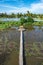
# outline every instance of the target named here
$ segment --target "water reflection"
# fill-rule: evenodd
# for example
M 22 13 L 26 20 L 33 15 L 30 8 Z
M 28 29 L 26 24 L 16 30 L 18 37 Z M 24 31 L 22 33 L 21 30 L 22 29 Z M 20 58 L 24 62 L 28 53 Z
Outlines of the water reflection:
M 20 18 L 0 18 L 0 21 L 16 21 L 20 20 Z
M 19 21 L 21 19 L 19 18 L 0 18 L 0 21 Z M 40 22 L 41 21 L 42 23 L 43 19 L 42 20 L 37 18 L 33 18 L 34 21 L 36 21 Z M 27 19 L 27 17 L 24 18 Z
M 39 64 L 39 63 L 42 64 L 43 63 L 43 32 L 42 29 L 43 27 L 37 27 L 38 26 L 30 27 L 30 29 L 27 30 L 24 32 L 25 57 L 26 57 L 26 65 L 30 65 L 31 64 L 31 65 L 36 65 Z M 0 61 L 0 65 L 12 65 L 13 62 L 13 65 L 19 65 L 19 63 L 18 63 L 18 57 L 19 57 L 19 42 L 20 40 L 19 40 L 20 38 L 19 37 L 20 37 L 20 33 L 18 32 L 18 30 L 15 29 L 12 29 L 12 30 L 10 29 L 9 30 L 7 29 L 8 30 L 0 31 L 0 44 L 3 44 L 2 48 L 4 48 L 4 52 L 2 53 L 2 57 L 0 53 L 0 57 L 1 57 L 0 60 L 2 60 Z M 8 57 L 6 58 L 6 56 Z M 3 49 L 2 49 L 3 52 Z M 7 58 L 9 58 L 7 59 Z M 5 60 L 4 60 L 5 59 Z M 9 59 L 9 60 L 8 60 Z

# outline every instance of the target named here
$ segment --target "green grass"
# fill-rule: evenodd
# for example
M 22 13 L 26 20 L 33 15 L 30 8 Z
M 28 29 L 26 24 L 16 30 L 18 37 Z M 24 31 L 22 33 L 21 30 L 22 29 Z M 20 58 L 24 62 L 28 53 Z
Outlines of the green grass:
M 12 21 L 8 22 L 0 23 L 0 30 L 7 29 L 7 28 L 11 28 L 13 26 L 18 26 L 18 28 L 21 24 L 21 22 L 13 22 Z M 37 26 L 43 26 L 43 22 L 32 22 L 34 23 L 28 22 L 30 23 L 26 22 L 28 23 L 24 23 L 23 26 L 28 29 L 30 25 Z
M 24 21 L 13 21 L 1 22 L 0 20 L 0 30 L 11 28 L 13 26 L 17 26 L 18 28 L 21 24 L 22 25 L 26 28 L 28 29 L 30 25 L 31 26 L 43 26 L 43 22 L 33 22 L 29 21 L 31 22 L 27 21 L 28 22 Z M 24 19 L 23 18 L 23 20 L 24 20 Z
M 34 22 L 32 18 L 31 17 L 27 17 L 27 19 L 26 19 L 23 17 L 21 17 L 20 21 L 13 21 L 1 22 L 0 20 L 0 29 L 3 30 L 1 29 L 6 29 L 11 27 L 14 26 L 18 26 L 23 25 L 25 27 L 26 25 L 27 29 L 30 24 L 31 26 L 33 22 Z
M 43 26 L 43 22 L 34 22 L 33 25 L 36 26 Z
M 0 22 L 0 30 L 1 30 L 9 28 L 13 26 L 20 26 L 22 24 L 19 22 L 15 22 L 12 21 L 8 22 Z

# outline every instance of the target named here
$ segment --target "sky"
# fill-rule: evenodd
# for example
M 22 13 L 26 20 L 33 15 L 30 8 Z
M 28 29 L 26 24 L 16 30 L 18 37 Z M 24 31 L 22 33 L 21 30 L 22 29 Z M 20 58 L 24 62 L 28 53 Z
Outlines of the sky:
M 0 0 L 0 13 L 5 13 L 5 12 L 9 14 L 12 13 L 27 13 L 28 10 L 30 13 L 41 14 L 43 14 L 43 0 Z

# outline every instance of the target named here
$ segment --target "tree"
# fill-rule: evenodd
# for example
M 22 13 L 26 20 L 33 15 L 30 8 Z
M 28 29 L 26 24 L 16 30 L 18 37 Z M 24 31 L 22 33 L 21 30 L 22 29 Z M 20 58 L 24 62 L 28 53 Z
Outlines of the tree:
M 23 17 L 22 16 L 20 20 L 21 24 L 22 25 L 28 21 Z
M 19 18 L 23 16 L 23 14 L 21 13 L 17 13 L 17 17 Z
M 30 16 L 30 12 L 28 10 L 27 12 L 27 16 Z
M 10 16 L 10 17 L 15 18 L 16 16 L 13 12 Z
M 29 13 L 31 12 L 27 11 L 28 14 L 31 14 Z
M 27 20 L 28 23 L 33 23 L 35 21 L 30 17 L 28 17 Z

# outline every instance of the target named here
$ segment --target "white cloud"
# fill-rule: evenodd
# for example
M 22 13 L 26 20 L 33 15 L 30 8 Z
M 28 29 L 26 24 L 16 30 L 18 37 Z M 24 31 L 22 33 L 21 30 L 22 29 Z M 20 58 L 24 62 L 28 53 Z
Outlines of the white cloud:
M 24 13 L 29 9 L 26 7 L 18 7 L 6 5 L 3 4 L 2 6 L 0 3 L 0 8 L 1 6 L 3 8 L 1 12 L 13 13 L 11 12 L 18 13 L 19 12 L 20 13 Z M 1 8 L 0 9 L 1 11 Z
M 18 13 L 26 13 L 28 10 L 33 13 L 38 13 L 42 14 L 43 12 L 43 1 L 42 3 L 43 0 L 42 0 L 38 3 L 33 3 L 29 5 L 31 6 L 25 7 L 21 6 L 23 7 L 18 7 L 6 5 L 2 5 L 0 4 L 1 7 L 3 7 L 2 13 L 3 12 L 12 13 L 12 12 L 16 13 L 20 12 Z M 5 11 L 4 9 L 5 7 Z M 16 1 L 17 0 L 15 0 L 15 1 Z M 1 9 L 2 8 L 0 8 L 0 9 Z
M 28 7 L 17 8 L 9 11 L 11 13 L 12 12 L 19 13 L 17 12 L 22 13 L 26 13 L 28 10 L 33 13 L 37 13 L 38 15 L 38 13 L 42 14 L 43 12 L 43 3 L 34 3 L 32 4 Z
M 35 4 L 31 4 L 30 8 L 30 12 L 37 13 L 43 13 L 43 3 L 33 3 Z
M 28 9 L 29 8 L 23 7 L 22 8 L 18 8 L 13 10 L 10 10 L 9 13 L 13 13 L 12 12 L 16 13 L 20 12 L 18 13 L 26 13 Z

